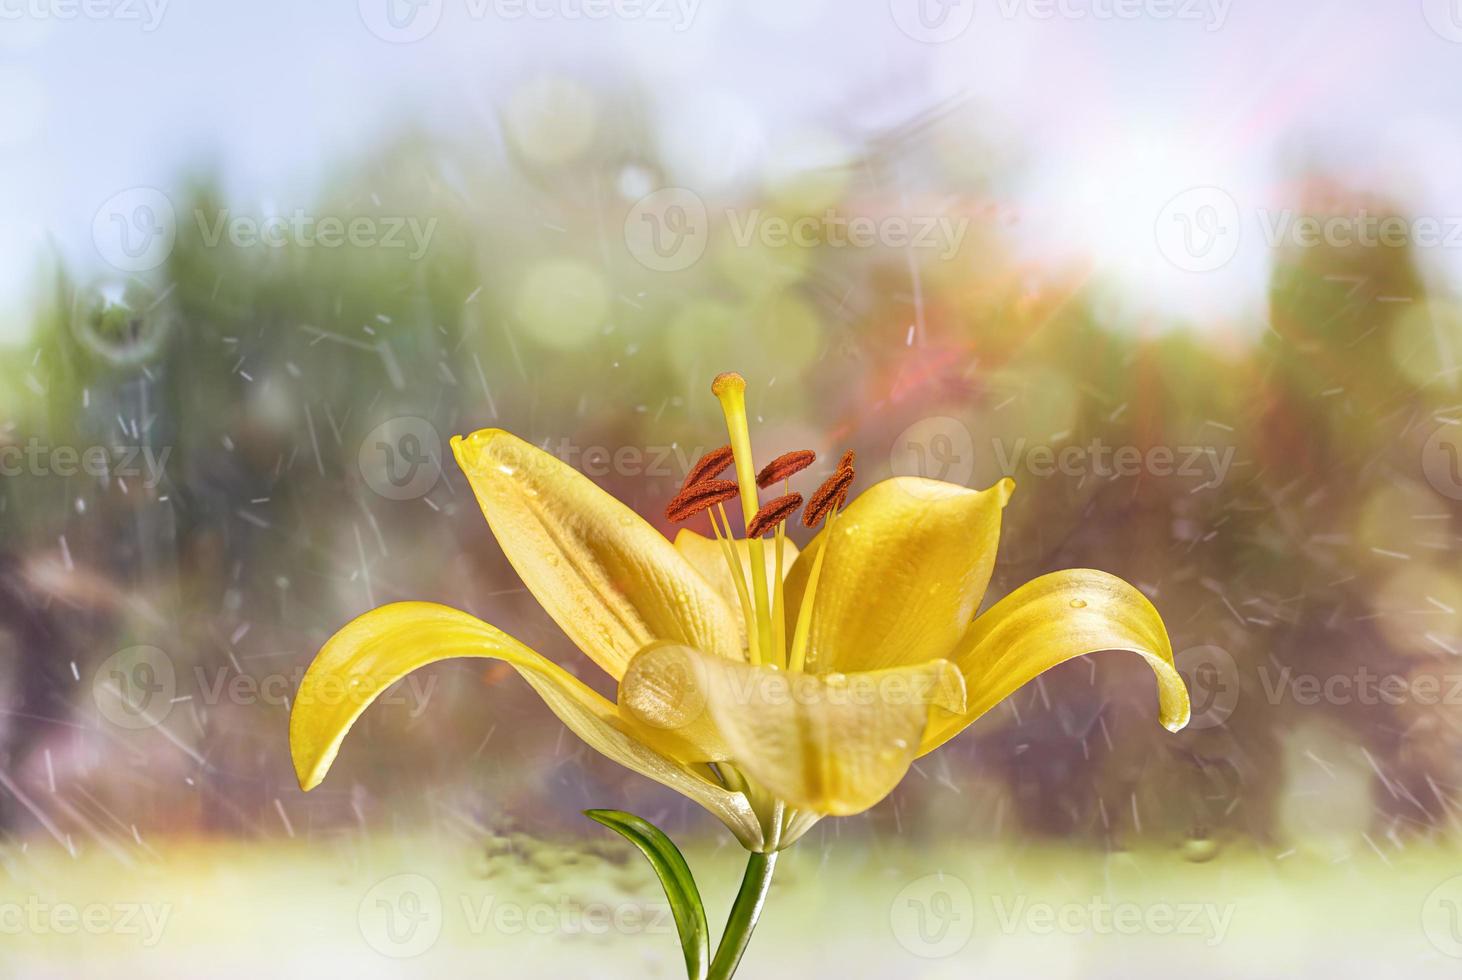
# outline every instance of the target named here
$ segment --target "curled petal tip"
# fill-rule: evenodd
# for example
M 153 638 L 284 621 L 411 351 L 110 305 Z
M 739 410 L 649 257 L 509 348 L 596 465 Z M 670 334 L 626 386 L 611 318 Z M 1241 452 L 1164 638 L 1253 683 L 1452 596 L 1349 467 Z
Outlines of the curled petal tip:
M 290 722 L 290 735 L 291 759 L 298 784 L 303 792 L 309 792 L 322 783 L 336 755 L 336 749 L 327 745 L 322 749 L 317 743 L 314 720 L 306 702 L 306 709 L 300 709 L 300 701 L 296 699 Z
M 1002 508 L 1007 505 L 1016 488 L 1016 483 L 1011 477 L 1005 477 L 995 485 L 994 489 L 998 492 L 1000 499 L 1000 505 Z
M 454 457 L 461 466 L 466 467 L 471 454 L 479 453 L 498 437 L 506 434 L 505 430 L 498 428 L 483 428 L 464 436 L 460 434 L 454 434 L 449 441 L 450 447 Z

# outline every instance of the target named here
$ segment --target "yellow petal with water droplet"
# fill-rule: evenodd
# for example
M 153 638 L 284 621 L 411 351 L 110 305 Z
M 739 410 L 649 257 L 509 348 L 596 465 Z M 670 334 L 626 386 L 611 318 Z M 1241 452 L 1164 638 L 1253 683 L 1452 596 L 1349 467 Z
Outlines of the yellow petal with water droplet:
M 884 798 L 904 776 L 928 727 L 963 711 L 964 684 L 955 665 L 943 660 L 877 671 L 825 676 L 730 661 L 683 646 L 661 644 L 640 653 L 627 671 L 618 696 L 626 712 L 698 745 L 706 759 L 727 759 L 768 791 L 795 808 L 823 815 L 845 815 L 862 812 Z
M 1069 569 L 1042 576 L 1018 588 L 975 620 L 952 657 L 965 678 L 969 704 L 965 715 L 933 727 L 920 752 L 931 751 L 1042 672 L 1071 659 L 1100 651 L 1126 650 L 1144 657 L 1156 678 L 1161 724 L 1175 732 L 1187 725 L 1191 708 L 1185 684 L 1177 671 L 1167 633 L 1158 611 L 1140 591 L 1116 576 L 1094 569 Z
M 454 454 L 471 483 L 485 517 L 504 552 L 526 586 L 552 618 L 583 651 L 617 680 L 633 654 L 656 639 L 687 643 L 722 656 L 740 659 L 742 650 L 736 642 L 738 616 L 665 537 L 619 501 L 559 459 L 501 430 L 488 429 L 451 440 Z
M 806 548 L 788 576 L 786 585 L 788 630 L 791 635 L 812 564 L 824 543 L 829 547 L 814 601 L 805 669 L 815 672 L 834 670 L 861 671 L 923 662 L 948 656 L 977 611 L 992 572 L 999 538 L 1001 512 L 1015 487 L 1009 478 L 984 491 L 916 477 L 899 477 L 877 483 L 854 500 L 843 513 Z
M 455 657 L 493 658 L 510 664 L 561 720 L 591 747 L 622 765 L 682 793 L 720 818 L 749 849 L 761 846 L 761 830 L 743 795 L 728 791 L 654 747 L 666 734 L 648 730 L 566 671 L 493 626 L 459 610 L 429 602 L 400 602 L 376 608 L 347 624 L 324 645 L 305 674 L 290 713 L 290 751 L 301 787 L 309 791 L 324 779 L 353 723 L 377 696 L 396 681 L 422 666 Z

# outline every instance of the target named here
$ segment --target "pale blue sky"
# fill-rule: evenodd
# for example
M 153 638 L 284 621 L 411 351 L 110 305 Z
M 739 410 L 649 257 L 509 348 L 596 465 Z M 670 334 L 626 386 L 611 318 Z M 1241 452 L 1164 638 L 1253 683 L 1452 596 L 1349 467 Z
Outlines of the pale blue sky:
M 872 131 L 959 95 L 988 110 L 991 130 L 1022 149 L 1023 170 L 1010 192 L 1024 245 L 1038 253 L 1086 252 L 1134 288 L 1191 314 L 1232 313 L 1259 297 L 1265 259 L 1256 230 L 1286 146 L 1319 145 L 1326 160 L 1358 180 L 1399 189 L 1419 212 L 1445 218 L 1462 210 L 1462 4 L 1443 0 L 975 0 L 969 27 L 957 30 L 969 7 L 926 0 L 925 25 L 913 18 L 915 0 L 873 0 L 859 5 L 775 0 L 534 0 L 428 0 L 414 13 L 409 0 L 253 0 L 87 0 L 108 16 L 62 19 L 58 0 L 0 0 L 0 310 L 14 339 L 25 288 L 48 236 L 76 267 L 100 263 L 88 236 L 99 205 L 135 185 L 168 188 L 195 162 L 212 162 L 240 202 L 303 205 L 328 169 L 405 119 L 492 144 L 498 140 L 496 107 L 527 79 L 546 73 L 641 85 L 684 165 L 677 179 L 705 183 L 752 176 L 809 129 Z M 1174 194 L 1209 184 L 1238 200 L 1246 235 L 1236 257 L 1216 274 L 1174 271 L 1153 248 L 1152 223 Z M 436 18 L 436 28 L 416 43 L 388 43 L 370 29 L 391 30 L 387 2 L 409 30 Z M 1428 263 L 1450 274 L 1460 249 L 1438 247 Z M 590 20 L 596 2 L 622 16 Z M 937 34 L 921 44 L 899 26 Z

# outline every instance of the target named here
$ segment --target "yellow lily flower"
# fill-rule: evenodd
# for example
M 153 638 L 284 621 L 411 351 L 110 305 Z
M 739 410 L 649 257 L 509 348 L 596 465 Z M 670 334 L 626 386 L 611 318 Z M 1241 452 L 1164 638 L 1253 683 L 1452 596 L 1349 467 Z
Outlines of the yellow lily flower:
M 353 723 L 376 696 L 412 670 L 451 657 L 486 657 L 508 662 L 567 726 L 602 754 L 696 801 L 724 822 L 750 852 L 770 855 L 792 843 L 822 817 L 860 813 L 884 799 L 919 756 L 932 751 L 1043 671 L 1078 656 L 1106 650 L 1131 650 L 1145 659 L 1156 677 L 1161 724 L 1176 732 L 1189 721 L 1189 700 L 1159 614 L 1138 590 L 1115 576 L 1089 569 L 1060 571 L 1026 583 L 976 618 L 992 572 L 1002 513 L 1015 486 L 1008 478 L 983 492 L 927 479 L 899 477 L 877 483 L 841 509 L 852 476 L 851 455 L 809 503 L 808 515 L 827 523 L 801 553 L 785 537 L 784 520 L 802 499 L 793 493 L 761 507 L 740 376 L 722 375 L 713 387 L 726 416 L 736 482 L 701 478 L 684 491 L 690 512 L 735 494 L 755 535 L 734 539 L 724 509 L 713 539 L 683 529 L 672 543 L 642 518 L 560 460 L 500 429 L 452 439 L 452 449 L 496 538 L 525 585 L 576 645 L 618 683 L 617 701 L 608 700 L 557 665 L 486 622 L 438 603 L 402 601 L 370 611 L 343 627 L 322 647 L 302 681 L 290 718 L 290 747 L 300 784 L 307 791 L 322 782 Z M 770 540 L 756 517 L 777 520 Z

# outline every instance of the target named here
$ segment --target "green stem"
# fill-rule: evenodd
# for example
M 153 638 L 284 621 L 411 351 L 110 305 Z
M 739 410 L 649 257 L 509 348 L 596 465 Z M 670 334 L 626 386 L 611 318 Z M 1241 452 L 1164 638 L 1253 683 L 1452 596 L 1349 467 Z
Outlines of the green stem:
M 735 973 L 756 924 L 770 887 L 777 855 L 773 852 L 768 854 L 754 853 L 750 855 L 740 888 L 709 971 L 708 980 L 729 980 Z

